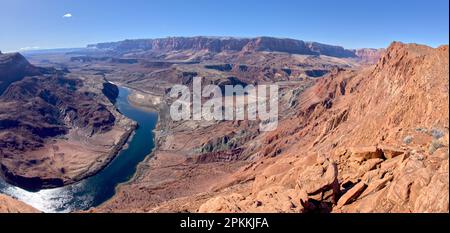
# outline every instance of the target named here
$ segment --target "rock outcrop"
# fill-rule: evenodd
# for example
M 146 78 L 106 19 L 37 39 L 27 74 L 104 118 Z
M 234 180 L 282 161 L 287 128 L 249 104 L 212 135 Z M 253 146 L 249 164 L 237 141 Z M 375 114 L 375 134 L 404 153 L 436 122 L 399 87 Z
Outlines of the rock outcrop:
M 155 51 L 164 52 L 190 50 L 196 51 L 205 50 L 216 53 L 227 51 L 235 51 L 244 53 L 261 51 L 272 52 L 283 52 L 292 54 L 313 55 L 323 55 L 341 58 L 357 58 L 358 54 L 353 50 L 344 49 L 343 47 L 323 44 L 315 42 L 307 42 L 299 40 L 284 38 L 263 37 L 251 38 L 215 37 L 203 37 L 172 37 L 157 39 L 148 39 L 128 40 L 116 42 L 103 43 L 88 45 L 89 48 L 94 48 L 122 53 L 140 51 Z M 367 53 L 360 52 L 359 54 L 366 55 Z
M 21 54 L 17 53 L 4 54 L 0 53 L 0 96 L 7 89 L 10 84 L 16 81 L 20 80 L 26 76 L 31 76 L 38 75 L 42 74 L 42 70 L 30 64 Z
M 102 92 L 113 104 L 115 103 L 117 98 L 119 94 L 119 90 L 117 86 L 109 82 L 104 82 L 103 85 Z
M 39 213 L 40 211 L 26 204 L 11 197 L 1 194 L 0 195 L 0 213 Z

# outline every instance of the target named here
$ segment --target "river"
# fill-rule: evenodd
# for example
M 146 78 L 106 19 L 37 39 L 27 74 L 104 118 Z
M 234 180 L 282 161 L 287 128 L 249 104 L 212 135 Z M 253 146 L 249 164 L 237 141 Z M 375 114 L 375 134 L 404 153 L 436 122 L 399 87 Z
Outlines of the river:
M 97 174 L 74 184 L 62 187 L 50 189 L 46 189 L 35 192 L 28 191 L 9 184 L 0 179 L 0 192 L 18 199 L 44 212 L 70 212 L 88 209 L 99 205 L 113 196 L 117 185 L 130 180 L 135 173 L 138 163 L 144 160 L 151 152 L 154 147 L 153 133 L 152 131 L 155 127 L 158 120 L 157 113 L 144 111 L 133 106 L 128 101 L 129 90 L 123 87 L 119 87 L 119 95 L 116 102 L 116 106 L 123 115 L 137 122 L 139 126 L 127 147 L 120 152 L 112 162 Z

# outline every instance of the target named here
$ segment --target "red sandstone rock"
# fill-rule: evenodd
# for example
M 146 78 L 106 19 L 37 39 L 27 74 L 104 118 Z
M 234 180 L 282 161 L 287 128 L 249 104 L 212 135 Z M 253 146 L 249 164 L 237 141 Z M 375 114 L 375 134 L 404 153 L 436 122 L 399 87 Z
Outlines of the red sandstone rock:
M 366 187 L 366 184 L 363 182 L 361 182 L 357 184 L 349 190 L 343 195 L 339 198 L 337 205 L 338 208 L 343 206 L 351 202 L 355 199 L 363 192 Z

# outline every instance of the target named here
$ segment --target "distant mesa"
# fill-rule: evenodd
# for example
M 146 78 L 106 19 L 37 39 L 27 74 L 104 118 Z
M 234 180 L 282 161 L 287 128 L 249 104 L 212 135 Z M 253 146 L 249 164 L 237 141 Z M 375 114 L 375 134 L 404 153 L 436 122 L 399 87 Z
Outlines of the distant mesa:
M 204 50 L 215 53 L 227 51 L 248 53 L 255 52 L 277 52 L 304 55 L 322 55 L 340 58 L 357 58 L 360 56 L 366 57 L 371 56 L 376 58 L 378 49 L 362 50 L 354 50 L 346 49 L 340 46 L 328 45 L 315 42 L 307 42 L 299 40 L 284 38 L 265 37 L 249 38 L 217 37 L 209 37 L 199 36 L 197 37 L 172 37 L 156 39 L 143 39 L 127 40 L 116 42 L 112 42 L 93 44 L 88 45 L 88 48 L 93 48 L 114 51 L 120 53 L 125 53 L 143 51 L 154 51 L 165 52 L 185 50 L 191 50 L 195 51 Z

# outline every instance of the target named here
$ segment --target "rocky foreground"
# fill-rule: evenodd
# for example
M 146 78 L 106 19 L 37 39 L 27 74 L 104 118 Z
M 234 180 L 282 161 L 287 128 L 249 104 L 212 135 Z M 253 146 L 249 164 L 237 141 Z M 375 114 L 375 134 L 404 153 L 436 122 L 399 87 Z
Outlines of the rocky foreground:
M 338 68 L 311 85 L 304 81 L 297 89 L 290 89 L 284 92 L 280 105 L 282 119 L 277 130 L 265 133 L 255 131 L 257 124 L 245 121 L 237 122 L 203 123 L 162 121 L 157 135 L 158 147 L 153 157 L 142 163 L 138 173 L 132 181 L 120 187 L 116 196 L 92 211 L 109 212 L 272 212 L 449 212 L 448 134 L 449 94 L 448 45 L 436 48 L 413 44 L 405 44 L 394 42 L 375 65 L 353 69 Z

